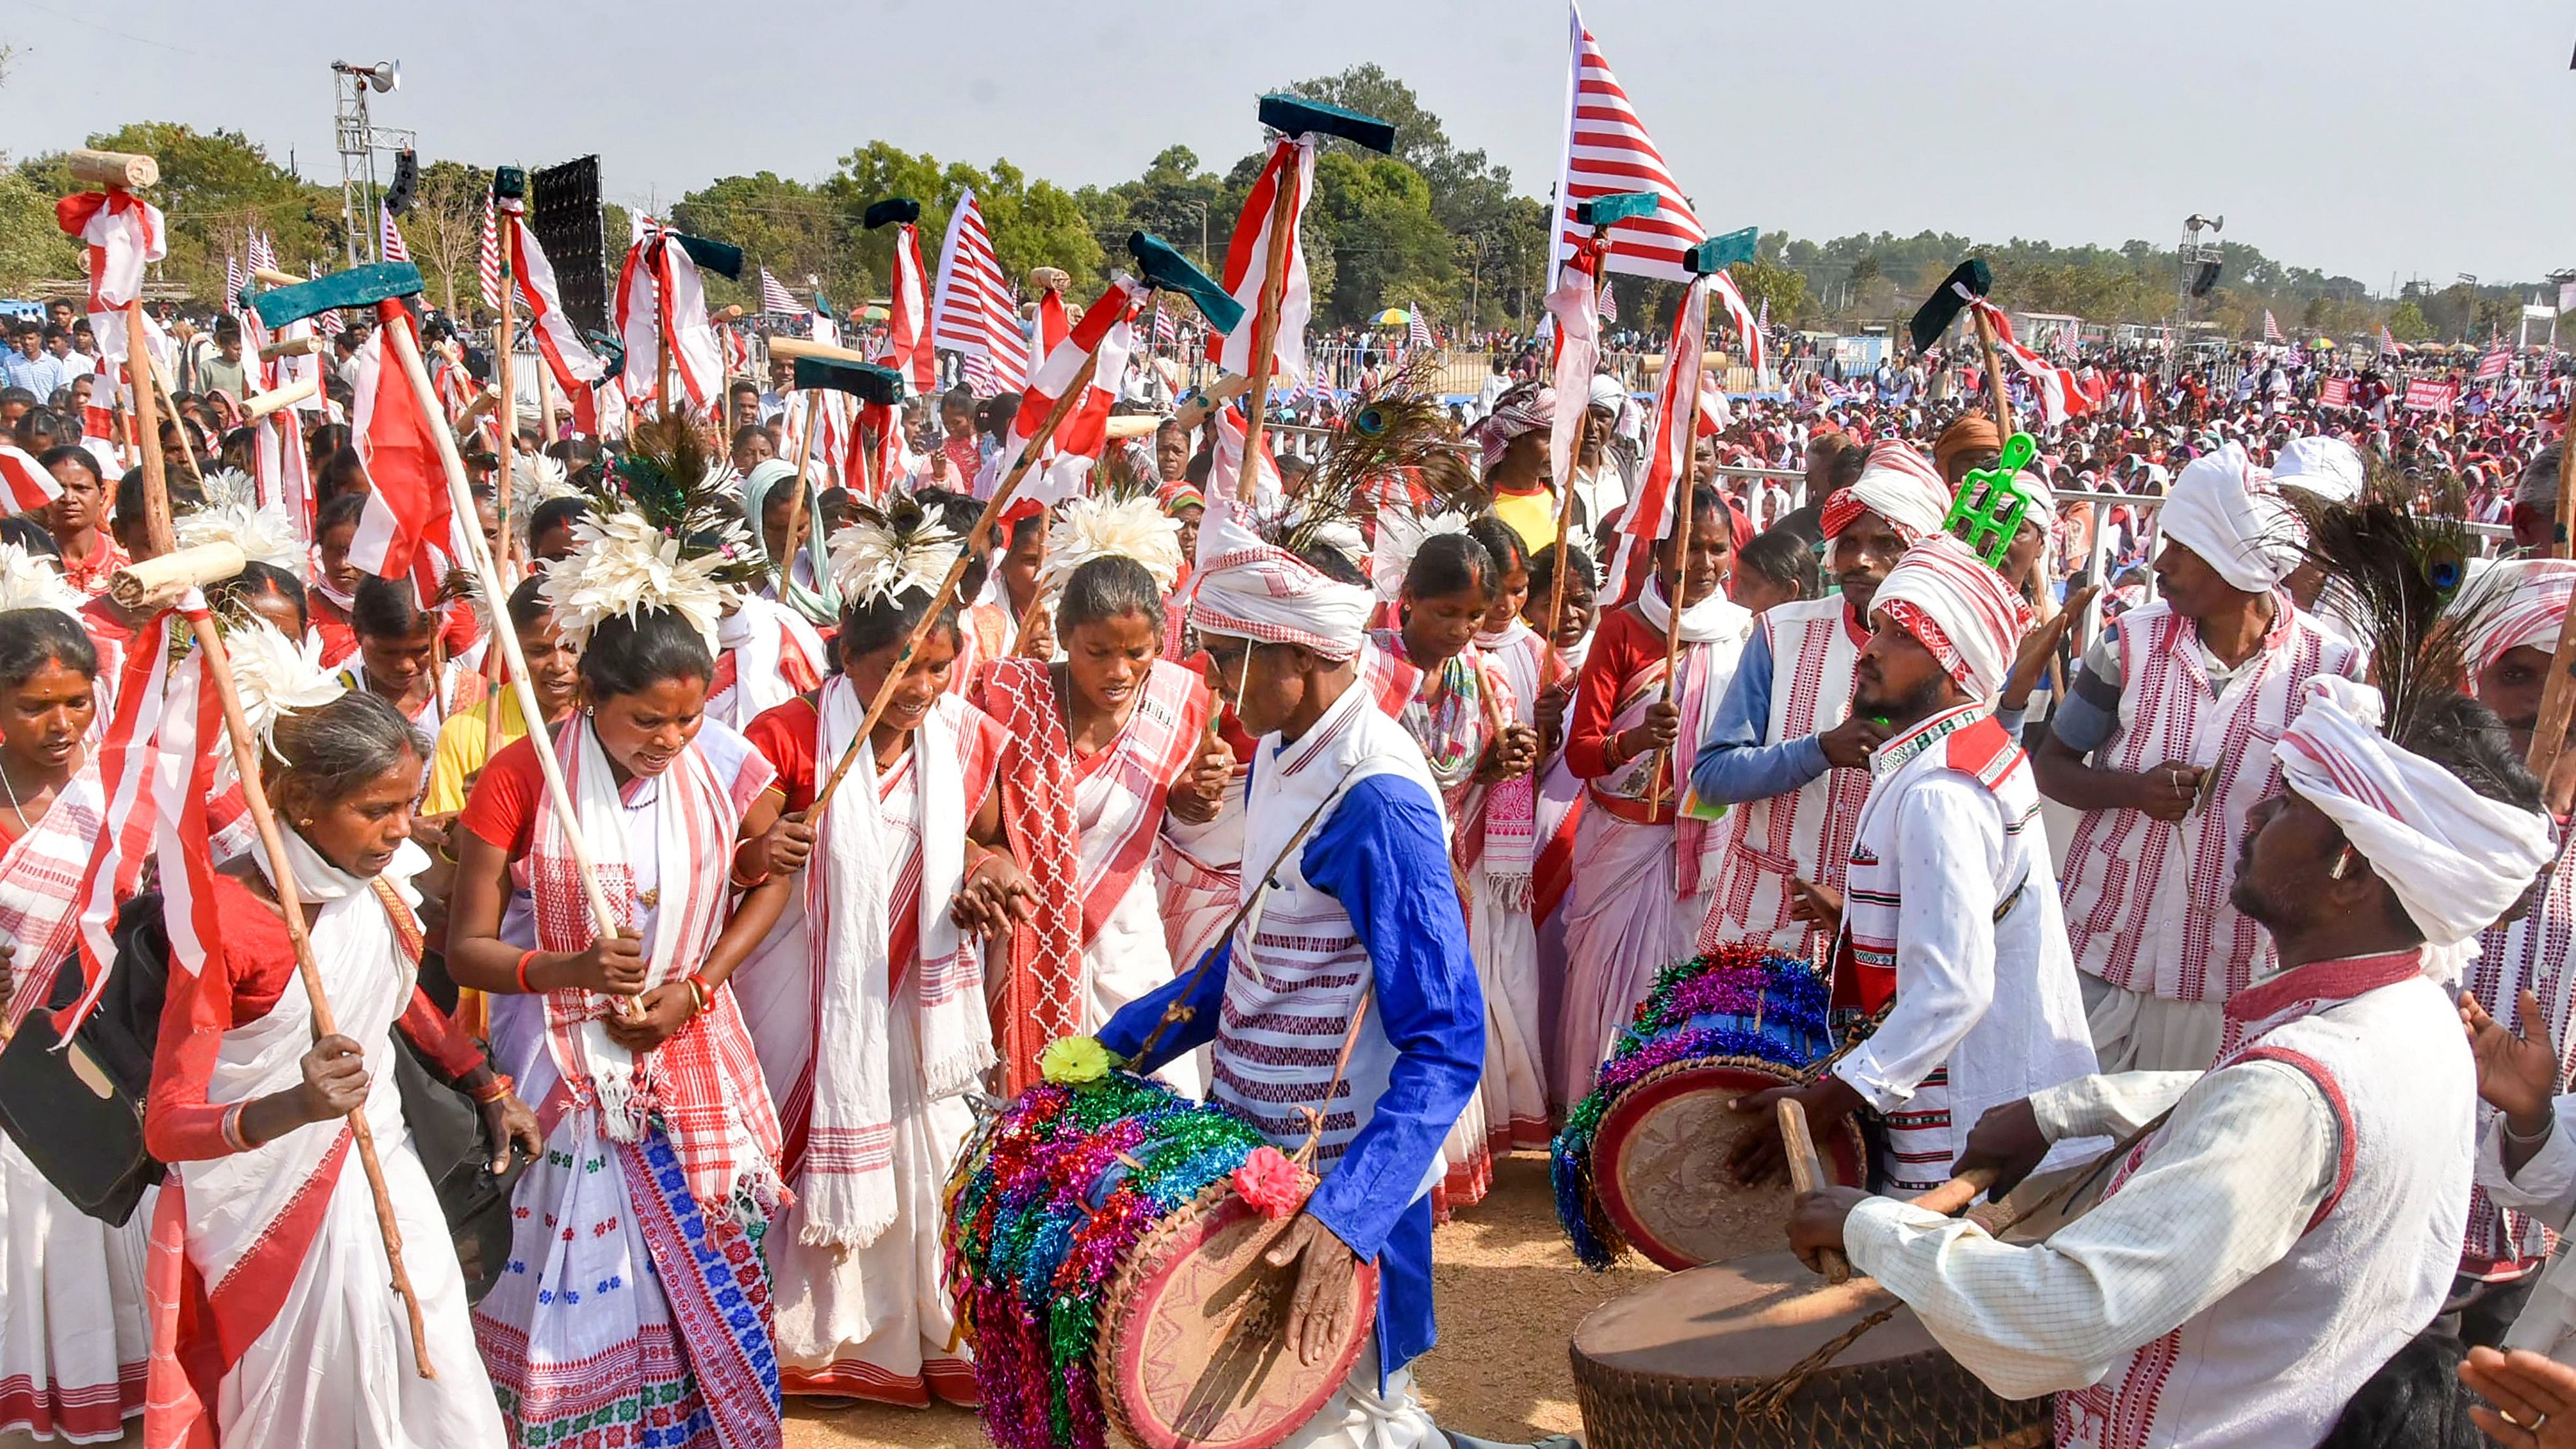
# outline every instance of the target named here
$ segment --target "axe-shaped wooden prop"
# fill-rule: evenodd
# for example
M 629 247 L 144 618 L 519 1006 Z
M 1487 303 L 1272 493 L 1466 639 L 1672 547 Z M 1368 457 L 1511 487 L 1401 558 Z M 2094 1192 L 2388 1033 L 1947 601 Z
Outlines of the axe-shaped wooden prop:
M 1916 351 L 1921 354 L 1940 339 L 1963 310 L 1969 310 L 1972 301 L 1986 299 L 1992 288 L 1991 270 L 1983 258 L 1971 258 L 1958 265 L 1915 313 L 1908 330 Z M 2009 393 L 1991 325 L 1982 312 L 1972 312 L 1994 403 L 1994 419 L 2000 437 L 2008 437 L 2015 430 L 2010 411 Z
M 772 356 L 792 358 L 794 389 L 808 391 L 805 434 L 801 439 L 789 525 L 779 566 L 783 579 L 808 527 L 804 497 L 805 465 L 810 456 L 817 404 L 823 391 L 835 391 L 857 398 L 862 404 L 890 408 L 906 399 L 906 385 L 900 372 L 865 360 L 856 352 L 795 339 L 773 339 Z M 873 473 L 876 451 L 862 446 L 863 484 L 871 497 L 879 492 Z
M 1289 233 L 1302 202 L 1299 179 L 1293 169 L 1283 168 L 1280 184 L 1274 188 L 1267 225 L 1267 264 L 1252 325 L 1243 466 L 1238 481 L 1238 499 L 1250 503 L 1259 470 L 1251 460 L 1258 459 L 1266 416 L 1280 308 L 1290 262 Z M 1261 96 L 1257 113 L 1260 123 L 1289 137 L 1312 136 L 1345 140 L 1371 151 L 1391 155 L 1395 137 L 1392 123 L 1340 107 L 1280 94 Z
M 251 293 L 249 300 L 267 326 L 276 327 L 330 310 L 374 310 L 387 349 L 396 355 L 429 432 L 447 482 L 450 506 L 458 516 L 471 519 L 476 509 L 455 440 L 436 397 L 401 298 L 418 295 L 424 286 L 418 269 L 409 262 L 382 262 L 361 266 L 296 285 Z M 552 749 L 535 749 L 551 806 L 567 836 L 597 928 L 604 937 L 619 931 L 618 914 L 600 886 L 576 811 Z M 505 651 L 509 678 L 524 719 L 533 723 L 546 719 L 514 630 L 502 619 L 492 630 L 495 643 Z M 469 561 L 485 599 L 497 602 L 509 597 L 479 529 L 461 529 L 471 553 Z

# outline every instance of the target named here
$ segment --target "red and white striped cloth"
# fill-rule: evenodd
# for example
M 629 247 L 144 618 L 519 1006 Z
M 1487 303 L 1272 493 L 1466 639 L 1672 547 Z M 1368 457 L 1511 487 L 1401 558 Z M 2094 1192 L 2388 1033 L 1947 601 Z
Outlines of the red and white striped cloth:
M 910 393 L 919 397 L 935 389 L 935 357 L 929 322 L 930 296 L 924 275 L 916 225 L 904 222 L 896 227 L 890 294 L 888 336 L 890 347 L 888 365 L 903 375 Z
M 165 671 L 178 614 L 167 610 L 138 629 L 115 666 L 118 677 L 110 717 L 97 746 L 101 785 L 107 800 L 103 816 L 113 827 L 101 832 L 75 897 L 81 902 L 80 943 L 85 991 L 67 1014 L 57 1014 L 56 1029 L 68 1038 L 102 995 L 115 957 L 113 929 L 118 907 L 133 893 L 160 814 L 151 782 L 157 740 L 162 728 L 169 674 Z M 21 981 L 18 996 L 41 1001 L 51 991 L 51 982 Z M 54 963 L 21 963 L 21 968 L 49 969 Z M 202 609 L 202 597 L 191 591 L 189 602 Z
M 345 329 L 341 313 L 335 308 L 318 313 L 315 319 L 326 337 L 335 337 Z M 318 279 L 322 274 L 318 263 L 308 263 L 308 279 Z
M 2386 325 L 2382 324 L 2379 329 L 2379 351 L 2384 354 L 2394 355 L 2398 350 L 2398 345 L 2393 336 Z
M 68 195 L 56 203 L 57 223 L 63 231 L 84 241 L 89 282 L 88 313 L 100 359 L 106 362 L 122 361 L 127 352 L 124 319 L 116 314 L 138 300 L 146 266 L 167 254 L 167 232 L 163 214 L 149 203 L 122 190 Z M 145 322 L 147 333 L 158 333 L 147 315 Z M 157 352 L 163 343 L 156 339 L 152 344 Z
M 248 266 L 251 273 L 255 274 L 262 271 L 274 271 L 278 269 L 272 238 L 265 232 L 254 230 L 249 234 L 248 247 Z
M 980 352 L 961 356 L 960 372 L 973 396 L 980 399 L 998 395 L 1005 387 L 988 357 Z
M 2271 310 L 2267 308 L 2263 314 L 2263 339 L 2268 343 L 2280 344 L 2286 340 L 2277 323 Z
M 240 295 L 244 288 L 245 272 L 238 257 L 228 254 L 226 261 L 225 287 L 221 310 L 225 312 L 241 312 Z
M 482 304 L 487 309 L 498 314 L 503 304 L 502 269 L 495 200 L 488 190 L 485 195 L 478 251 L 478 271 Z
M 2475 374 L 2477 379 L 2483 381 L 2502 376 L 2510 369 L 2511 353 L 2509 349 L 2497 347 L 2483 355 Z
M 379 249 L 379 260 L 387 262 L 408 262 L 412 259 L 391 209 L 380 208 Z
M 971 362 L 978 360 L 993 382 L 992 392 L 1018 388 L 1026 382 L 1031 364 L 1030 349 L 1016 313 L 1013 294 L 1002 273 L 991 239 L 971 190 L 960 195 L 944 238 L 932 310 L 932 346 L 956 350 Z M 969 368 L 970 382 L 978 369 Z
M 218 792 L 216 766 L 222 757 L 225 728 L 221 704 L 202 648 L 192 651 L 171 673 L 157 748 L 151 752 L 151 789 L 154 838 L 169 946 L 169 970 L 194 978 L 203 972 L 210 947 L 222 928 L 216 909 L 210 806 Z M 193 627 L 212 628 L 203 597 L 192 590 L 184 610 Z
M 1671 535 L 1690 476 L 1690 460 L 1697 427 L 1684 425 L 1684 412 L 1698 409 L 1700 368 L 1676 363 L 1666 366 L 1657 408 L 1656 436 L 1644 480 L 1624 516 L 1609 567 L 1608 598 L 1631 598 L 1655 564 L 1658 544 Z M 1676 313 L 1667 359 L 1698 359 L 1704 350 L 1710 278 L 1702 277 L 1688 284 Z
M 389 354 L 386 339 L 390 329 L 411 330 L 411 319 L 397 301 L 379 302 L 377 324 L 355 356 L 352 438 L 372 486 L 349 549 L 352 565 L 367 573 L 390 578 L 411 575 L 422 599 L 434 597 L 443 578 L 445 555 L 452 531 L 452 509 L 432 428 L 441 425 L 423 410 L 399 358 Z
M 1770 378 L 1765 325 L 1750 312 L 1740 291 L 1727 273 L 1721 270 L 1712 276 L 1711 290 L 1728 311 L 1739 333 L 1747 365 L 1755 374 L 1755 389 L 1767 390 Z M 1763 304 L 1767 316 L 1767 297 Z
M 32 454 L 0 441 L 0 487 L 6 487 L 10 513 L 22 513 L 46 506 L 59 496 L 59 486 Z
M 1106 440 L 1106 423 L 1135 340 L 1128 318 L 1147 293 L 1143 287 L 1122 275 L 1095 301 L 1061 343 L 1055 345 L 1027 382 L 1013 425 L 1010 449 L 1003 455 L 1001 472 L 1005 475 L 1029 447 L 1039 447 L 1041 464 L 1066 456 L 1098 459 Z M 1086 395 L 1065 415 L 1049 440 L 1036 437 L 1058 398 L 1072 389 L 1086 359 L 1096 357 L 1098 361 L 1086 384 Z
M 1436 339 L 1419 303 L 1408 309 L 1407 333 L 1408 337 L 1408 350 L 1436 347 Z
M 631 405 L 656 396 L 664 355 L 690 409 L 704 409 L 721 393 L 724 378 L 722 348 L 709 322 L 701 275 L 685 247 L 657 224 L 630 248 L 621 271 L 615 298 L 619 332 L 625 347 L 624 386 Z
M 1682 255 L 1708 236 L 1583 20 L 1578 5 L 1569 3 L 1571 54 L 1551 268 L 1560 267 L 1589 230 L 1575 222 L 1574 204 L 1597 196 L 1638 191 L 1656 191 L 1662 200 L 1656 213 L 1623 221 L 1611 229 L 1612 247 L 1604 265 L 1606 271 L 1683 282 L 1691 280 Z
M 1612 286 L 1606 279 L 1599 288 L 1597 302 L 1597 314 L 1603 321 L 1617 323 L 1619 316 Z
M 763 312 L 795 316 L 807 310 L 795 298 L 764 266 L 758 272 Z
M 605 376 L 605 364 L 589 350 L 563 309 L 555 273 L 536 236 L 526 223 L 523 199 L 509 198 L 497 203 L 514 291 L 531 313 L 530 332 L 564 396 L 574 409 L 576 430 L 595 437 L 600 433 L 593 387 Z
M 1221 284 L 1245 310 L 1233 333 L 1226 334 L 1215 358 L 1224 371 L 1248 376 L 1253 371 L 1251 349 L 1270 263 L 1270 215 L 1284 185 L 1292 217 L 1285 238 L 1289 253 L 1283 287 L 1277 303 L 1273 351 L 1276 375 L 1294 383 L 1307 377 L 1304 333 L 1312 312 L 1313 296 L 1302 247 L 1302 215 L 1313 188 L 1315 142 L 1310 136 L 1284 136 L 1277 141 L 1244 202 L 1229 241 Z
M 1577 445 L 1598 361 L 1598 316 L 1593 291 L 1606 242 L 1587 237 L 1563 266 L 1555 287 L 1544 300 L 1548 316 L 1556 323 L 1552 359 L 1553 409 L 1549 442 L 1552 478 L 1573 479 Z
M 1997 345 L 2034 384 L 2048 424 L 2057 425 L 2072 417 L 2082 417 L 2093 411 L 2094 401 L 2072 371 L 2058 366 L 2016 341 L 2007 315 L 1982 298 L 1969 297 L 1971 307 L 1991 324 Z

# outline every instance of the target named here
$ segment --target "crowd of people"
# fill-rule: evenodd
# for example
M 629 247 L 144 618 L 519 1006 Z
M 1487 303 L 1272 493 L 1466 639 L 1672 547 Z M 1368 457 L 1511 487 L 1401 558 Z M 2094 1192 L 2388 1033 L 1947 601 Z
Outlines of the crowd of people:
M 240 322 L 181 329 L 170 411 L 146 440 L 70 312 L 14 336 L 0 421 L 52 495 L 0 523 L 0 911 L 13 1027 L 86 1011 L 136 1037 L 150 1185 L 109 1223 L 0 1142 L 0 1427 L 92 1442 L 141 1414 L 151 1442 L 775 1446 L 786 1398 L 973 1404 L 979 1389 L 946 1278 L 942 1193 L 976 1125 L 971 1102 L 1052 1080 L 1071 1040 L 1234 1113 L 1323 1174 L 1273 1260 L 1300 1275 L 1290 1337 L 1362 1260 L 1385 1286 L 1371 1351 L 1296 1445 L 1439 1445 L 1405 1369 L 1437 1336 L 1431 1229 L 1486 1196 L 1496 1154 L 1546 1146 L 1668 964 L 1745 941 L 1815 964 L 1856 1041 L 1806 1084 L 1747 1100 L 1734 1171 L 1777 1170 L 1776 1100 L 1867 1129 L 1870 1185 L 1802 1198 L 1791 1241 L 1848 1253 L 1998 1393 L 2056 1396 L 2062 1445 L 2473 1443 L 2448 1376 L 2463 1363 L 2504 1443 L 2570 1443 L 2575 1289 L 2543 1272 L 2576 1198 L 2576 1156 L 2553 1112 L 2576 1027 L 2576 876 L 2558 869 L 2576 756 L 2533 745 L 2576 574 L 2555 552 L 2565 377 L 2511 372 L 2425 410 L 2383 380 L 2275 355 L 2225 375 L 2111 354 L 2072 367 L 2075 406 L 2017 387 L 2004 424 L 1972 352 L 1737 397 L 1699 388 L 1693 427 L 1621 376 L 1554 384 L 1542 353 L 1465 404 L 1421 396 L 1400 354 L 1338 396 L 1282 387 L 1275 423 L 1309 430 L 1245 463 L 1243 410 L 1139 357 L 1097 451 L 1018 468 L 1019 397 L 957 386 L 912 400 L 886 434 L 821 448 L 792 366 L 757 359 L 700 410 L 631 395 L 613 429 L 484 395 L 492 360 L 435 319 L 420 330 L 476 505 L 452 552 L 496 561 L 499 597 L 370 573 L 384 462 L 350 426 L 387 339 L 353 316 L 309 405 L 251 419 Z M 119 705 L 192 675 L 187 629 L 218 630 L 263 752 L 258 792 L 183 754 L 154 869 L 100 881 L 85 867 L 117 838 Z M 2008 1245 L 1902 1201 L 1977 1166 L 2013 1181 L 2117 1140 L 2129 1154 L 2100 1204 L 2042 1244 Z M 243 551 L 196 621 L 109 591 L 121 570 L 209 541 Z M 1350 476 L 1359 402 L 1410 418 L 1407 461 Z M 462 1113 L 470 1147 L 442 1156 L 424 1113 Z M 308 493 L 274 489 L 278 445 L 298 450 Z

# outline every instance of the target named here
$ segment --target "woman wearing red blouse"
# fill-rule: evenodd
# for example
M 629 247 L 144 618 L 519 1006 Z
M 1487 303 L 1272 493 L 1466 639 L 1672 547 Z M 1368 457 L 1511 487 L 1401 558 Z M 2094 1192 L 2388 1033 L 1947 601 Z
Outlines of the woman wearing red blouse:
M 157 1317 L 146 1434 L 150 1443 L 219 1442 L 227 1446 L 500 1443 L 503 1425 L 469 1325 L 464 1282 L 437 1199 L 408 1134 L 391 1070 L 397 1028 L 481 1104 L 495 1140 L 537 1151 L 535 1119 L 414 983 L 421 936 L 408 881 L 428 860 L 408 839 L 426 748 L 383 700 L 354 692 L 279 720 L 269 776 L 314 958 L 338 1031 L 314 1041 L 314 1019 L 264 851 L 217 871 L 194 913 L 207 958 L 194 976 L 173 964 L 145 1121 L 148 1150 L 173 1168 L 156 1206 L 150 1274 L 155 1299 L 177 1306 Z M 371 1129 L 426 1338 L 412 1343 L 406 1306 L 393 1292 L 371 1187 L 353 1159 L 350 1113 L 363 1111 Z M 413 1372 L 416 1352 L 436 1368 L 434 1380 Z
M 1577 829 L 1574 895 L 1566 916 L 1568 980 L 1559 1036 L 1569 1104 L 1590 1091 L 1599 1064 L 1664 965 L 1692 955 L 1714 873 L 1707 819 L 1683 811 L 1680 797 L 1708 717 L 1724 694 L 1754 619 L 1725 592 L 1733 561 L 1732 515 L 1714 489 L 1701 483 L 1690 490 L 1690 526 L 1662 542 L 1658 573 L 1636 602 L 1605 616 L 1589 648 L 1568 725 L 1565 762 L 1588 786 L 1588 801 Z M 1679 690 L 1667 679 L 1668 629 L 1677 626 Z M 1678 622 L 1670 602 L 1677 585 L 1681 601 Z

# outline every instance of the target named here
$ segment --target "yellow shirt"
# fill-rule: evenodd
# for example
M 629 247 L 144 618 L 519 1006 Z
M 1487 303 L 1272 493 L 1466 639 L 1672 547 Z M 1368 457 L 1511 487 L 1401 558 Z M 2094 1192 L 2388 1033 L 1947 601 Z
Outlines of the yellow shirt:
M 446 720 L 436 738 L 433 765 L 421 813 L 441 817 L 462 811 L 467 801 L 468 780 L 487 764 L 488 716 L 491 701 L 489 697 Z M 527 734 L 514 689 L 504 689 L 501 740 L 504 745 Z
M 1495 494 L 1491 510 L 1497 518 L 1513 528 L 1533 553 L 1556 541 L 1556 503 L 1550 492 L 1542 490 L 1526 494 Z

